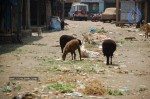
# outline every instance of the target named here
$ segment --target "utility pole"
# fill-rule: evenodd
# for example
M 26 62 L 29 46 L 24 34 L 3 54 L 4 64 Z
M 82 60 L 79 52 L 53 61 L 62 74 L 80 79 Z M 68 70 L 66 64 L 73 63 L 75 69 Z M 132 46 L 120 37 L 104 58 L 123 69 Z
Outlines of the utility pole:
M 18 17 L 17 26 L 17 43 L 22 43 L 22 35 L 21 31 L 22 21 L 22 8 L 23 4 L 22 6 L 23 2 L 22 0 L 17 0 L 18 3 L 17 8 L 17 19 Z
M 62 17 L 61 15 L 63 21 L 64 19 L 64 0 L 61 0 L 62 6 Z

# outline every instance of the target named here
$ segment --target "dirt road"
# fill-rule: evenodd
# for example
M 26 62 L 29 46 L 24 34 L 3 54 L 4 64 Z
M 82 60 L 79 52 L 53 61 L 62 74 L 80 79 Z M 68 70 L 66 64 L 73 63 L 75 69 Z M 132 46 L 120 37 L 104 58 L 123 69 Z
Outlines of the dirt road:
M 47 31 L 43 31 L 42 36 L 38 38 L 37 33 L 33 33 L 33 37 L 28 37 L 23 39 L 24 44 L 12 44 L 0 45 L 0 87 L 2 91 L 0 91 L 0 99 L 10 99 L 14 96 L 26 92 L 32 92 L 40 97 L 45 93 L 51 97 L 48 99 L 55 99 L 56 97 L 59 99 L 72 99 L 72 97 L 76 98 L 87 99 L 97 98 L 104 99 L 150 99 L 150 44 L 150 38 L 147 39 L 142 36 L 145 33 L 136 29 L 126 27 L 122 28 L 120 27 L 116 27 L 115 24 L 105 23 L 100 22 L 82 21 L 75 21 L 65 20 L 65 22 L 69 24 L 63 31 L 57 31 L 53 32 Z M 64 34 L 73 35 L 82 40 L 83 39 L 82 35 L 83 33 L 89 35 L 91 30 L 101 29 L 103 28 L 106 32 L 99 34 L 109 37 L 117 42 L 117 49 L 114 54 L 113 61 L 113 65 L 104 65 L 106 60 L 100 49 L 99 52 L 99 56 L 95 58 L 84 58 L 80 62 L 78 55 L 76 61 L 71 61 L 69 53 L 66 61 L 60 60 L 62 55 L 61 50 L 59 46 L 59 37 Z M 101 83 L 107 91 L 101 96 L 94 93 L 90 95 L 84 94 L 83 90 L 88 82 L 93 80 L 97 80 L 101 82 Z M 72 92 L 78 92 L 78 94 L 64 94 L 59 91 L 49 90 L 48 87 L 50 83 L 70 83 L 76 85 L 76 87 Z M 136 37 L 132 40 L 129 39 L 125 40 L 126 37 Z M 14 78 L 10 81 L 10 77 L 21 77 L 17 80 Z M 100 42 L 96 44 L 97 49 L 102 42 Z M 95 46 L 90 44 L 87 46 Z M 22 77 L 29 77 L 31 78 L 24 78 Z M 66 72 L 63 70 L 69 70 Z M 116 93 L 120 92 L 121 94 Z M 32 77 L 36 77 L 32 79 Z M 35 80 L 40 79 L 37 81 Z

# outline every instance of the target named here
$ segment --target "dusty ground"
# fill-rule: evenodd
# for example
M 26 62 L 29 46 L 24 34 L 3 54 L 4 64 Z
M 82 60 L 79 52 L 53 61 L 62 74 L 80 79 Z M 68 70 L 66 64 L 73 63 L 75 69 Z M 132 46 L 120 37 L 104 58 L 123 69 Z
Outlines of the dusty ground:
M 38 37 L 34 32 L 32 37 L 28 37 L 23 40 L 25 42 L 22 44 L 12 44 L 0 45 L 0 87 L 2 91 L 6 87 L 8 82 L 10 81 L 10 77 L 38 77 L 40 81 L 30 80 L 12 80 L 11 83 L 14 82 L 22 88 L 15 90 L 11 90 L 11 92 L 4 92 L 0 91 L 0 99 L 11 99 L 15 95 L 19 94 L 26 92 L 31 92 L 36 91 L 40 95 L 46 93 L 50 95 L 50 99 L 56 99 L 54 98 L 63 99 L 64 97 L 72 99 L 72 94 L 67 95 L 61 94 L 59 92 L 53 91 L 45 89 L 41 91 L 38 90 L 52 82 L 69 82 L 78 86 L 80 86 L 78 90 L 73 90 L 82 94 L 82 97 L 75 96 L 74 98 L 90 99 L 94 98 L 107 99 L 150 99 L 150 70 L 149 72 L 150 64 L 150 38 L 146 39 L 140 35 L 145 32 L 137 31 L 126 31 L 130 29 L 126 27 L 124 28 L 116 27 L 114 24 L 97 22 L 85 21 L 72 21 L 66 20 L 65 22 L 69 24 L 68 30 L 53 32 L 47 31 L 42 33 L 42 37 Z M 78 38 L 82 39 L 81 33 L 89 33 L 90 29 L 95 28 L 101 29 L 103 27 L 107 32 L 103 34 L 110 37 L 116 41 L 118 45 L 113 58 L 113 65 L 108 65 L 110 66 L 105 65 L 105 58 L 100 50 L 100 55 L 96 58 L 89 58 L 83 59 L 80 63 L 78 56 L 76 61 L 72 61 L 68 54 L 67 60 L 63 61 L 59 60 L 62 54 L 59 45 L 59 37 L 64 34 L 73 35 L 71 34 L 76 34 Z M 122 96 L 116 95 L 118 96 L 109 95 L 106 93 L 102 96 L 95 96 L 83 94 L 79 89 L 82 89 L 81 85 L 85 86 L 86 82 L 93 80 L 94 79 L 99 80 L 105 88 L 113 90 L 117 90 L 122 92 L 123 94 Z M 134 40 L 126 40 L 123 38 L 131 36 L 137 38 Z M 66 73 L 62 71 L 66 69 L 70 71 Z M 59 71 L 54 70 L 53 71 L 54 67 L 58 69 L 59 67 Z M 79 72 L 74 71 L 78 69 Z

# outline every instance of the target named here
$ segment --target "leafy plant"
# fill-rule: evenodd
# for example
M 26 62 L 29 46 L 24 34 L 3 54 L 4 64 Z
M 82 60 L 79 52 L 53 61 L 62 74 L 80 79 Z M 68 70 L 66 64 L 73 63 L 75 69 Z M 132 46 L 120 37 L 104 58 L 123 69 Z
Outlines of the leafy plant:
M 2 92 L 11 92 L 13 88 L 14 91 L 20 91 L 21 90 L 21 86 L 16 84 L 17 83 L 11 82 L 7 82 L 6 84 L 8 85 L 6 86 L 2 89 Z
M 11 89 L 7 86 L 3 88 L 2 91 L 3 92 L 11 92 Z
M 17 85 L 18 86 L 14 86 L 14 90 L 16 91 L 20 91 L 21 90 L 21 86 Z
M 117 41 L 116 42 L 117 46 L 120 46 L 128 42 L 124 40 L 119 40 Z
M 96 73 L 97 71 L 93 68 L 88 71 L 91 73 Z
M 139 92 L 143 92 L 148 89 L 146 88 L 141 88 L 140 87 Z
M 0 70 L 0 73 L 4 72 L 4 70 Z
M 118 96 L 123 95 L 123 93 L 119 91 L 115 90 L 114 91 L 110 89 L 107 89 L 107 93 L 110 95 Z
M 50 71 L 57 71 L 61 70 L 57 67 L 53 67 L 48 69 Z
M 73 92 L 73 89 L 77 87 L 75 85 L 67 84 L 54 83 L 52 84 L 49 86 L 48 85 L 48 89 L 53 90 L 57 90 L 61 92 L 62 93 L 69 93 Z

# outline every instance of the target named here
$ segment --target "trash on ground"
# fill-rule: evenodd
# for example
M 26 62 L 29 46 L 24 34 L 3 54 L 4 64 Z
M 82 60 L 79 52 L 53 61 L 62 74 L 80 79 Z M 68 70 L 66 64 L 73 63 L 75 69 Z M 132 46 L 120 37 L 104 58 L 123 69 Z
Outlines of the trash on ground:
M 127 87 L 119 89 L 119 91 L 124 92 L 130 92 L 132 91 L 128 88 Z
M 77 92 L 73 92 L 72 95 L 74 97 L 82 97 L 83 95 L 81 93 Z
M 95 57 L 99 56 L 99 52 L 91 51 L 90 51 L 86 49 L 85 50 L 85 46 L 86 45 L 82 44 L 81 49 L 81 57 L 84 58 L 97 58 Z
M 60 31 L 61 29 L 61 25 L 59 17 L 52 17 L 50 23 L 51 29 L 55 31 Z
M 134 37 L 126 37 L 123 39 L 128 40 L 132 40 L 130 41 L 135 40 L 137 39 Z
M 36 99 L 36 96 L 34 94 L 27 92 L 29 93 L 24 93 L 13 97 L 12 99 Z
M 111 38 L 105 35 L 102 35 L 98 33 L 95 33 L 91 35 L 93 40 L 97 40 L 102 41 L 106 39 L 111 39 Z
M 139 36 L 146 36 L 144 34 L 140 33 Z
M 83 90 L 84 94 L 91 95 L 104 95 L 105 93 L 105 89 L 103 85 L 102 85 L 100 81 L 95 79 L 96 80 L 92 80 L 88 82 L 87 83 L 85 86 L 85 88 Z
M 96 28 L 91 28 L 90 31 L 90 33 L 95 33 L 96 32 Z

